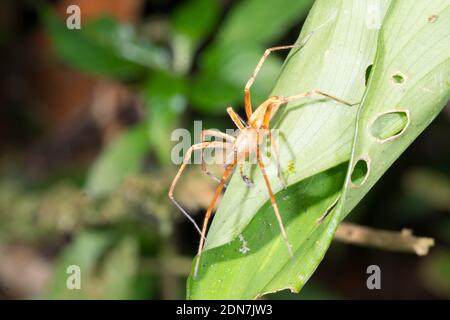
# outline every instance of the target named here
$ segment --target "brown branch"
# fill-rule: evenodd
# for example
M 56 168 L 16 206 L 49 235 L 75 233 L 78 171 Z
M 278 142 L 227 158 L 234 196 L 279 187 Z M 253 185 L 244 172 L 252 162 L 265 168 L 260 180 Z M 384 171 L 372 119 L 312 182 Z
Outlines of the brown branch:
M 381 230 L 374 229 L 349 223 L 341 223 L 338 227 L 334 237 L 334 239 L 345 243 L 372 247 L 390 251 L 394 251 L 414 253 L 420 256 L 427 255 L 430 247 L 434 246 L 434 238 L 418 237 L 414 236 L 411 230 L 407 229 L 404 229 L 400 232 Z

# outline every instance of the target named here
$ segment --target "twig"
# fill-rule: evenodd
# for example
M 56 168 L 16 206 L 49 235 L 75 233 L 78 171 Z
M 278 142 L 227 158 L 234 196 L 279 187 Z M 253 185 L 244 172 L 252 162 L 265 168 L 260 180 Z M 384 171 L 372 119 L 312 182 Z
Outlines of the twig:
M 334 239 L 346 243 L 378 248 L 390 251 L 396 251 L 414 253 L 420 256 L 427 255 L 430 247 L 434 246 L 434 238 L 418 237 L 414 236 L 411 230 L 407 229 L 404 229 L 400 232 L 381 230 L 374 229 L 349 223 L 341 223 L 337 229 Z

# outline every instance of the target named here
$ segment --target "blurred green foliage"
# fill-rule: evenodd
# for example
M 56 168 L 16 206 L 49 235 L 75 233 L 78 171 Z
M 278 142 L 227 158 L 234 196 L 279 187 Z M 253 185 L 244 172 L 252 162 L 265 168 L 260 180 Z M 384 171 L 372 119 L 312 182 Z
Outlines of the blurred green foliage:
M 168 68 L 168 52 L 162 48 L 156 47 L 152 43 L 138 37 L 133 26 L 120 24 L 112 18 L 106 16 L 83 24 L 82 32 L 72 32 L 66 27 L 65 23 L 55 16 L 50 8 L 41 9 L 41 17 L 52 39 L 59 57 L 65 62 L 85 72 L 116 77 L 123 79 L 133 79 L 146 72 L 150 69 L 163 70 Z
M 134 127 L 129 129 L 116 140 L 112 142 L 104 152 L 100 156 L 93 166 L 91 167 L 86 186 L 88 192 L 94 195 L 100 195 L 115 190 L 118 185 L 123 181 L 123 178 L 130 174 L 138 172 L 142 165 L 145 156 L 149 149 L 149 138 L 148 127 L 145 122 L 144 124 L 139 124 Z

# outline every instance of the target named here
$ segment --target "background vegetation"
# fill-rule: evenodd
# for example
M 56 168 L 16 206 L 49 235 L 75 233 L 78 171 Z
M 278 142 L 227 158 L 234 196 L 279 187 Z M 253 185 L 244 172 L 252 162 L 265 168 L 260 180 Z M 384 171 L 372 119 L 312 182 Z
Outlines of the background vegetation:
M 193 120 L 203 120 L 203 126 L 223 129 L 231 127 L 224 108 L 231 103 L 242 113 L 242 87 L 266 47 L 294 42 L 313 1 L 275 0 L 218 1 L 200 0 L 183 1 L 93 0 L 61 1 L 44 2 L 8 1 L 2 5 L 0 24 L 0 113 L 1 166 L 0 189 L 0 298 L 184 298 L 186 280 L 198 239 L 196 232 L 167 199 L 167 189 L 176 169 L 170 162 L 170 134 L 175 127 L 192 128 Z M 438 245 L 425 258 L 333 243 L 324 261 L 300 294 L 278 293 L 270 298 L 450 298 L 450 148 L 450 114 L 448 106 L 429 127 L 400 158 L 348 218 L 378 228 L 397 230 L 407 226 L 417 234 L 434 236 Z M 178 191 L 178 199 L 201 221 L 201 214 L 211 195 L 213 184 L 193 165 Z M 263 100 L 275 84 L 284 56 L 279 55 L 271 58 L 255 85 L 253 96 L 256 102 Z M 64 21 L 67 5 L 79 3 L 82 13 L 82 31 L 67 31 Z M 366 269 L 371 263 L 381 266 L 383 291 L 369 291 L 366 287 Z M 81 265 L 83 290 L 66 290 L 66 267 L 71 264 Z

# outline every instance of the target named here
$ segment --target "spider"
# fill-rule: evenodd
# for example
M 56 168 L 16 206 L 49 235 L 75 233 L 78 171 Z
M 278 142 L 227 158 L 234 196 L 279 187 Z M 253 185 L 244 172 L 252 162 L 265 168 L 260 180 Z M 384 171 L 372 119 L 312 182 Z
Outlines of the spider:
M 227 107 L 227 112 L 235 125 L 239 129 L 238 133 L 234 136 L 215 130 L 208 129 L 201 132 L 201 142 L 193 145 L 188 149 L 181 165 L 171 184 L 168 195 L 171 200 L 178 208 L 194 225 L 201 236 L 197 256 L 198 256 L 194 270 L 194 278 L 196 277 L 205 239 L 208 224 L 217 200 L 223 189 L 227 180 L 239 163 L 240 167 L 240 174 L 242 178 L 248 185 L 252 184 L 251 180 L 243 174 L 242 163 L 252 155 L 256 155 L 256 160 L 262 174 L 280 230 L 290 256 L 293 257 L 292 247 L 282 220 L 281 215 L 262 160 L 260 147 L 264 138 L 268 138 L 275 154 L 278 173 L 280 179 L 280 167 L 279 150 L 269 125 L 271 120 L 281 105 L 296 100 L 307 97 L 320 96 L 334 100 L 340 103 L 351 106 L 354 105 L 319 90 L 313 90 L 287 97 L 279 96 L 271 96 L 253 111 L 251 103 L 250 89 L 254 82 L 259 71 L 270 53 L 276 51 L 297 48 L 301 49 L 306 43 L 309 37 L 298 45 L 279 46 L 266 49 L 248 81 L 244 89 L 244 102 L 247 121 L 242 120 L 232 107 Z M 173 195 L 175 187 L 187 164 L 194 150 L 202 150 L 210 148 L 226 150 L 226 163 L 224 172 L 220 180 L 207 171 L 202 155 L 202 171 L 219 182 L 204 218 L 203 224 L 201 229 L 184 209 L 178 204 Z M 207 136 L 222 139 L 222 141 L 206 141 Z

